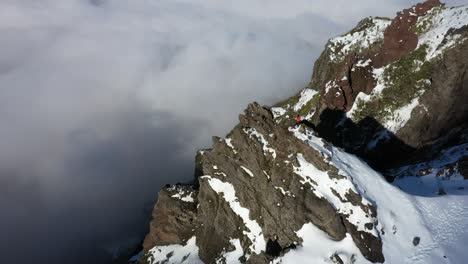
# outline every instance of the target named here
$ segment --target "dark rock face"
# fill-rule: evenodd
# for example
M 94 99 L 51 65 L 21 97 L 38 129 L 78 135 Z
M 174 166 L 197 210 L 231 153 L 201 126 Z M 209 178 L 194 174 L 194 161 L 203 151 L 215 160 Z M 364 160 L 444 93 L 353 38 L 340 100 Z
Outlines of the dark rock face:
M 164 188 L 159 192 L 158 199 L 152 214 L 153 220 L 150 225 L 150 230 L 143 243 L 143 250 L 147 251 L 155 246 L 161 246 L 173 244 L 182 244 L 194 235 L 193 229 L 196 224 L 196 202 L 197 192 L 190 186 L 177 185 Z M 178 196 L 182 195 L 193 198 L 195 202 L 187 202 L 172 196 Z
M 464 157 L 458 161 L 458 167 L 459 173 L 463 176 L 465 180 L 468 180 L 468 156 L 466 156 Z

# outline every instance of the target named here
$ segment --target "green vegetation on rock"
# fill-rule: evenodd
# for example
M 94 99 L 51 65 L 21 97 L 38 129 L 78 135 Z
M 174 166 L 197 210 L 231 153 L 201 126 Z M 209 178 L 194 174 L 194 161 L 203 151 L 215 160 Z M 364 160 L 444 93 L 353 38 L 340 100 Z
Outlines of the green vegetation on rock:
M 416 33 L 417 35 L 421 35 L 429 31 L 430 29 L 433 25 L 433 17 L 443 11 L 444 7 L 443 6 L 439 6 L 434 8 L 424 16 L 419 18 L 415 25 L 413 25 L 410 29 L 410 31 Z
M 375 25 L 374 18 L 372 17 L 368 17 L 358 22 L 357 26 L 347 33 L 346 33 L 341 36 L 349 35 L 347 34 L 353 34 L 359 32 L 364 31 L 369 28 L 374 26 Z
M 311 100 L 310 100 L 299 110 L 298 114 L 302 116 L 304 116 L 308 115 L 311 111 L 318 103 L 320 98 L 320 94 L 318 93 L 314 95 Z
M 430 77 L 432 66 L 430 62 L 425 61 L 427 46 L 423 46 L 386 67 L 383 75 L 383 79 L 385 87 L 380 94 L 373 95 L 369 101 L 358 101 L 356 105 L 357 109 L 354 114 L 353 119 L 360 120 L 368 116 L 371 116 L 380 121 L 383 122 L 393 115 L 394 111 L 408 104 L 424 90 L 428 85 L 428 80 Z

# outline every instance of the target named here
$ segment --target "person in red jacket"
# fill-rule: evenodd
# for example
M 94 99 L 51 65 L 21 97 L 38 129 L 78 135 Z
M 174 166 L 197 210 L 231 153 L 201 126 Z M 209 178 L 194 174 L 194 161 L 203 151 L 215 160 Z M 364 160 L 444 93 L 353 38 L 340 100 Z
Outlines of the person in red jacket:
M 299 115 L 297 115 L 296 119 L 295 117 L 296 122 L 294 126 L 296 127 L 302 124 L 303 122 L 303 120 L 301 116 Z
M 302 117 L 299 115 L 297 115 L 296 120 L 297 123 L 300 123 L 302 121 Z

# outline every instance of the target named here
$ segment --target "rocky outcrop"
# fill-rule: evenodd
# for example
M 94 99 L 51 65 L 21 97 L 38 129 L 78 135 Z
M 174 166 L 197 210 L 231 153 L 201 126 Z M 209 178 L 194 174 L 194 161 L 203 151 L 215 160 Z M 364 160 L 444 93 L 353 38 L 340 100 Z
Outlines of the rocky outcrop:
M 194 235 L 193 230 L 196 224 L 196 219 L 197 191 L 192 188 L 194 187 L 187 185 L 175 185 L 173 186 L 167 186 L 159 192 L 157 202 L 154 208 L 152 216 L 153 220 L 150 225 L 150 230 L 143 243 L 143 250 L 147 251 L 156 246 L 163 246 L 173 244 L 182 244 Z
M 301 137 L 307 137 L 308 129 L 304 127 L 293 130 L 277 125 L 270 110 L 255 103 L 250 105 L 240 118 L 240 124 L 233 129 L 226 139 L 213 138 L 213 149 L 204 151 L 199 154 L 198 170 L 202 173 L 199 180 L 198 202 L 195 217 L 190 210 L 182 212 L 167 209 L 167 200 L 169 196 L 163 191 L 156 206 L 152 230 L 146 241 L 153 241 L 153 245 L 185 241 L 192 236 L 196 236 L 200 259 L 205 263 L 213 263 L 223 260 L 225 253 L 235 250 L 232 239 L 239 239 L 244 258 L 247 263 L 267 263 L 274 257 L 266 253 L 267 240 L 276 241 L 281 249 L 301 244 L 301 238 L 295 233 L 305 224 L 311 222 L 329 235 L 334 240 L 342 240 L 348 232 L 364 256 L 374 262 L 383 262 L 382 243 L 377 228 L 376 210 L 373 205 L 358 192 L 348 175 L 342 172 L 331 162 L 329 154 L 310 147 Z M 176 216 L 197 220 L 196 224 L 177 221 L 173 223 L 168 219 Z M 184 230 L 184 238 L 180 239 L 173 231 Z M 319 142 L 320 148 L 326 149 L 325 142 Z M 321 175 L 312 174 L 307 170 L 313 170 Z M 171 195 L 169 205 L 174 203 Z

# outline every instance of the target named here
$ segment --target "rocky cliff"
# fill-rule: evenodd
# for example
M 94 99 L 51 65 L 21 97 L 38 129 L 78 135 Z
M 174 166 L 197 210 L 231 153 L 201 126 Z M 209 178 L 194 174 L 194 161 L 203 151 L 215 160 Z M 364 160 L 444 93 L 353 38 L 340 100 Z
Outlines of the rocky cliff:
M 445 8 L 438 0 L 430 0 L 398 13 L 394 19 L 372 17 L 364 19 L 350 32 L 330 40 L 315 65 L 310 85 L 296 95 L 270 108 L 252 102 L 239 118 L 240 122 L 225 138 L 213 138 L 213 148 L 197 152 L 196 160 L 196 184 L 168 186 L 160 191 L 140 263 L 402 263 L 420 260 L 437 263 L 447 257 L 445 252 L 430 253 L 433 246 L 441 243 L 434 233 L 439 226 L 418 205 L 419 200 L 436 207 L 443 203 L 423 199 L 444 194 L 456 194 L 462 206 L 452 210 L 468 207 L 465 189 L 467 174 L 468 79 L 467 73 L 468 53 L 468 7 Z M 298 113 L 306 120 L 296 126 L 294 118 Z M 415 192 L 419 183 L 422 193 Z

